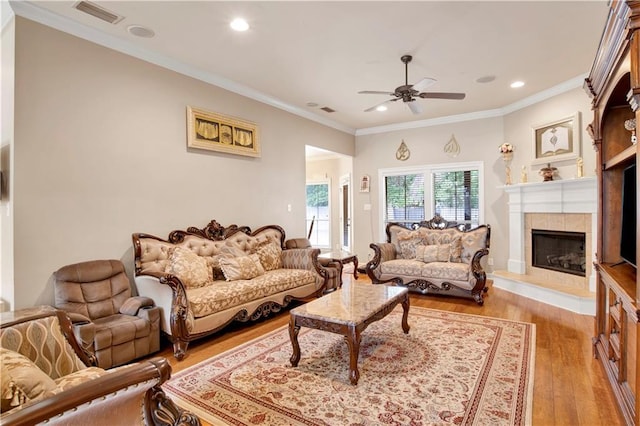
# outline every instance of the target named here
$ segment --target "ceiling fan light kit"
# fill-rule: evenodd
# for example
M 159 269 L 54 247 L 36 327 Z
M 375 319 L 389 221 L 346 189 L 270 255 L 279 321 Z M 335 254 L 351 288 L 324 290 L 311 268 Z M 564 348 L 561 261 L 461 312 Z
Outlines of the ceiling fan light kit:
M 441 92 L 422 92 L 426 89 L 436 83 L 435 79 L 426 77 L 411 86 L 408 82 L 408 65 L 412 60 L 412 55 L 402 55 L 401 60 L 405 65 L 405 84 L 397 87 L 393 92 L 389 91 L 371 91 L 369 90 L 357 92 L 360 94 L 380 94 L 392 96 L 392 98 L 364 110 L 366 113 L 375 110 L 385 110 L 380 108 L 391 102 L 402 100 L 414 114 L 420 114 L 422 110 L 421 106 L 415 101 L 418 99 L 447 99 L 460 100 L 465 98 L 465 93 Z

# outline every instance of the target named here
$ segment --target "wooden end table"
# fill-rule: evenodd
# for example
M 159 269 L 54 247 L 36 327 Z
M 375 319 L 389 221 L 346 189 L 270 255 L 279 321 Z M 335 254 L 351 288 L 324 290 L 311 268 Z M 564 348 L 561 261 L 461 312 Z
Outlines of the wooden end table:
M 329 259 L 333 261 L 338 262 L 344 265 L 348 263 L 354 263 L 354 270 L 353 275 L 355 279 L 358 279 L 358 260 L 357 255 L 341 250 L 337 250 L 321 254 L 317 257 L 322 258 Z
M 298 333 L 302 326 L 343 335 L 347 343 L 349 351 L 349 377 L 351 384 L 357 385 L 359 374 L 357 366 L 361 339 L 361 335 L 368 325 L 383 318 L 395 308 L 397 304 L 401 302 L 403 308 L 402 329 L 406 335 L 410 328 L 407 321 L 409 310 L 409 293 L 407 288 L 403 287 L 388 286 L 383 284 L 369 284 L 352 282 L 334 292 L 295 308 L 290 311 L 289 333 L 293 349 L 293 353 L 290 360 L 292 366 L 296 368 L 302 355 L 298 341 Z

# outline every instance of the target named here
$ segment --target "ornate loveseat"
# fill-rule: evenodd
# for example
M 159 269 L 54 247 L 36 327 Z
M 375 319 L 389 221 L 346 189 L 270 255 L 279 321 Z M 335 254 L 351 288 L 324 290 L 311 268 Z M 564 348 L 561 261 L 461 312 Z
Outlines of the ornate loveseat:
M 280 310 L 292 301 L 321 295 L 326 288 L 336 287 L 339 280 L 335 268 L 324 268 L 318 261 L 319 249 L 283 249 L 285 231 L 277 225 L 264 226 L 252 232 L 249 227 L 232 225 L 224 228 L 214 220 L 202 229 L 190 227 L 185 231 L 177 230 L 170 233 L 167 240 L 139 232 L 132 235 L 135 263 L 134 277 L 138 294 L 151 298 L 162 308 L 161 329 L 173 343 L 175 356 L 179 361 L 184 357 L 189 342 L 213 333 L 234 321 L 245 322 L 258 319 Z
M 154 358 L 129 365 L 108 370 L 95 367 L 96 357 L 82 349 L 74 337 L 70 321 L 64 312 L 48 306 L 40 306 L 11 312 L 2 312 L 0 334 L 1 396 L 2 410 L 0 424 L 7 426 L 44 424 L 53 425 L 176 425 L 184 426 L 201 424 L 196 416 L 177 407 L 162 391 L 161 385 L 170 378 L 171 367 L 165 358 Z
M 464 230 L 454 222 L 447 221 L 436 215 L 432 220 L 420 222 L 411 229 L 397 223 L 389 223 L 386 228 L 387 241 L 383 243 L 370 243 L 375 255 L 364 268 L 374 284 L 391 282 L 406 287 L 415 292 L 467 297 L 473 298 L 479 305 L 483 305 L 483 293 L 487 291 L 486 284 L 486 275 L 480 260 L 489 253 L 490 226 L 485 224 L 470 230 Z

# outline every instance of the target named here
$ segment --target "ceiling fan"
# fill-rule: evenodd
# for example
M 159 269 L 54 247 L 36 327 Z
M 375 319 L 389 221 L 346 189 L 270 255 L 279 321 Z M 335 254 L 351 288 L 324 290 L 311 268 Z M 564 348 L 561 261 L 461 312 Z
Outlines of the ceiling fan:
M 408 82 L 408 65 L 412 59 L 412 55 L 402 55 L 401 60 L 405 65 L 405 84 L 398 87 L 392 92 L 388 91 L 371 91 L 367 90 L 358 92 L 360 94 L 382 94 L 394 97 L 365 110 L 365 112 L 370 112 L 385 104 L 401 100 L 406 104 L 414 114 L 418 114 L 422 112 L 420 105 L 416 102 L 416 98 L 426 98 L 447 99 L 460 100 L 465 98 L 465 93 L 437 92 L 422 92 L 437 81 L 431 78 L 424 78 L 412 86 Z

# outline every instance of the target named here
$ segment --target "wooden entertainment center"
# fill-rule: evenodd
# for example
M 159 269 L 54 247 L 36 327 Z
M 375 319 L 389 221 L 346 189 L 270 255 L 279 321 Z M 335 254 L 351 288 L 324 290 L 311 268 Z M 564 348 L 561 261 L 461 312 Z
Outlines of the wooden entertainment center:
M 598 246 L 595 266 L 597 273 L 597 295 L 594 346 L 594 354 L 602 362 L 621 411 L 627 424 L 640 425 L 639 407 L 640 365 L 640 326 L 638 309 L 640 305 L 640 283 L 637 272 L 638 258 L 637 250 L 634 259 L 629 259 L 627 247 L 635 242 L 637 248 L 640 239 L 637 227 L 634 235 L 622 226 L 624 214 L 628 222 L 638 224 L 637 198 L 635 204 L 635 217 L 629 218 L 629 196 L 623 198 L 623 183 L 629 188 L 632 183 L 624 179 L 625 171 L 637 163 L 637 144 L 632 142 L 634 119 L 640 121 L 640 1 L 613 1 L 609 4 L 609 14 L 595 60 L 584 87 L 593 100 L 594 120 L 588 127 L 597 153 L 598 181 Z M 638 177 L 636 173 L 633 190 L 637 193 Z

